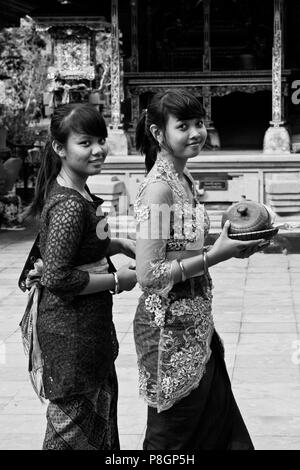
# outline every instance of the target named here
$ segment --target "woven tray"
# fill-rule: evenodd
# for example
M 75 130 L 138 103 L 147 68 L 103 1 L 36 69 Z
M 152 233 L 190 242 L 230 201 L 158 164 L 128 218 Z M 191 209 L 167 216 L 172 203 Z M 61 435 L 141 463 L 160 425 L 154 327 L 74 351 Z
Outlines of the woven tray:
M 278 232 L 278 227 L 273 227 L 271 228 L 259 231 L 248 232 L 246 233 L 228 234 L 229 238 L 244 241 L 250 240 L 265 239 L 270 239 L 275 236 Z

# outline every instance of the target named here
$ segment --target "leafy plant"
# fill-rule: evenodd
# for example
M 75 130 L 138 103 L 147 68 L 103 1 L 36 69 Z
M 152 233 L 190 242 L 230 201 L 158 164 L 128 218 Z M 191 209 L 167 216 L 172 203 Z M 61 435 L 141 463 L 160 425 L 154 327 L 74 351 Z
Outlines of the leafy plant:
M 5 92 L 0 104 L 0 124 L 6 128 L 8 133 L 8 139 L 14 143 L 31 144 L 34 139 L 34 133 L 31 125 L 41 112 L 40 105 L 42 101 L 42 93 L 47 74 L 47 67 L 50 60 L 50 56 L 47 52 L 45 39 L 42 34 L 37 31 L 35 22 L 31 18 L 27 17 L 20 21 L 20 27 L 16 27 L 6 28 L 0 31 L 0 62 L 1 78 L 5 84 Z

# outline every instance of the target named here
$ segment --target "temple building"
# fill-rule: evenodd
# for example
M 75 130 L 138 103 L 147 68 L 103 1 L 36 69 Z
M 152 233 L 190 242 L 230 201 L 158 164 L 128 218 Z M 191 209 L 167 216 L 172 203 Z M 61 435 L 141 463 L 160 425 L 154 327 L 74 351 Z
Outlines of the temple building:
M 156 91 L 176 87 L 188 87 L 201 101 L 206 111 L 205 123 L 208 130 L 208 137 L 203 156 L 190 163 L 195 176 L 202 174 L 209 183 L 204 183 L 199 175 L 199 186 L 207 189 L 206 200 L 212 204 L 231 203 L 242 195 L 265 202 L 273 202 L 273 206 L 283 213 L 300 211 L 299 166 L 300 130 L 300 3 L 296 0 L 106 0 L 96 3 L 90 1 L 64 0 L 49 2 L 40 7 L 38 1 L 22 0 L 10 2 L 1 0 L 0 5 L 4 14 L 1 20 L 3 26 L 16 24 L 21 16 L 30 15 L 41 30 L 49 34 L 53 57 L 45 87 L 43 106 L 44 117 L 50 116 L 54 103 L 87 100 L 100 107 L 109 123 L 112 160 L 110 171 L 114 171 L 133 188 L 132 173 L 125 172 L 122 156 L 127 155 L 127 168 L 135 169 L 134 177 L 143 172 L 135 151 L 134 133 L 138 116 Z M 285 185 L 279 186 L 285 180 L 296 184 L 289 198 Z
M 172 87 L 186 87 L 195 93 L 203 103 L 206 110 L 206 124 L 209 130 L 208 149 L 262 149 L 267 128 L 285 127 L 288 132 L 272 132 L 272 137 L 267 138 L 265 151 L 287 151 L 298 148 L 299 116 L 298 104 L 292 101 L 297 74 L 300 67 L 298 34 L 299 2 L 292 0 L 188 0 L 107 0 L 98 3 L 60 0 L 42 6 L 36 1 L 1 1 L 4 13 L 2 23 L 16 21 L 22 15 L 29 14 L 42 26 L 49 31 L 54 44 L 52 72 L 59 71 L 61 79 L 88 81 L 87 88 L 98 89 L 106 61 L 97 60 L 102 44 L 111 32 L 113 46 L 111 59 L 114 64 L 110 87 L 110 99 L 103 102 L 114 128 L 126 127 L 134 144 L 134 128 L 139 114 L 155 91 Z M 73 68 L 72 73 L 64 67 L 68 60 Z
M 62 78 L 88 80 L 91 89 L 97 89 L 105 66 L 105 59 L 100 70 L 96 52 L 101 49 L 101 39 L 112 31 L 114 72 L 110 86 L 111 97 L 105 103 L 114 127 L 124 126 L 134 140 L 133 131 L 139 114 L 155 91 L 172 87 L 186 87 L 195 93 L 203 103 L 207 113 L 206 122 L 209 132 L 207 148 L 218 149 L 262 149 L 264 137 L 269 127 L 286 126 L 287 134 L 283 131 L 274 143 L 274 131 L 265 150 L 287 151 L 290 144 L 298 148 L 299 114 L 298 106 L 292 102 L 293 88 L 300 67 L 298 31 L 299 2 L 292 0 L 176 0 L 105 0 L 97 4 L 89 1 L 61 0 L 50 2 L 41 7 L 37 1 L 1 1 L 3 13 L 2 24 L 16 22 L 21 15 L 30 14 L 40 25 L 49 30 L 53 41 L 55 41 L 52 71 L 59 71 Z M 73 68 L 73 75 L 62 69 L 69 60 Z M 76 76 L 75 55 L 81 67 Z

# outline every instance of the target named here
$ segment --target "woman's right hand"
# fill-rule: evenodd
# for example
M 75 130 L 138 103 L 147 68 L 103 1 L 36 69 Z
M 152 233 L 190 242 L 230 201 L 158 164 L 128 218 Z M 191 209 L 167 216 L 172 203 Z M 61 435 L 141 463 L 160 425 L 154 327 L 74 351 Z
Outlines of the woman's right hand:
M 43 262 L 39 257 L 34 263 L 34 268 L 30 270 L 27 274 L 25 282 L 27 287 L 25 288 L 30 289 L 34 283 L 39 282 L 42 276 L 43 266 Z
M 269 241 L 262 239 L 246 241 L 232 240 L 234 239 L 229 238 L 228 233 L 230 226 L 230 222 L 227 220 L 219 237 L 214 244 L 209 252 L 209 257 L 213 260 L 212 264 L 216 264 L 220 262 L 224 261 L 233 257 L 238 258 L 247 258 L 253 254 L 261 250 L 265 247 L 269 245 Z
M 117 274 L 119 282 L 119 287 L 121 291 L 126 290 L 124 291 L 129 291 L 133 289 L 137 282 L 135 266 L 131 264 L 127 264 L 123 266 L 122 265 L 118 271 L 117 269 Z

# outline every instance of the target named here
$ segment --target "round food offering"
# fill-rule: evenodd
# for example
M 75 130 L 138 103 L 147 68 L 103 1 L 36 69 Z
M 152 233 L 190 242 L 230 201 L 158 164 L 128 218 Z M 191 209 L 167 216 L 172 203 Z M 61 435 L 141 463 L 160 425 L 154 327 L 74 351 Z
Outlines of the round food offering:
M 271 209 L 264 205 L 250 200 L 243 199 L 243 200 L 230 206 L 223 214 L 221 224 L 223 228 L 226 221 L 230 220 L 229 237 L 231 238 L 241 240 L 269 239 L 275 236 L 279 229 L 273 225 L 273 220 L 274 218 Z

